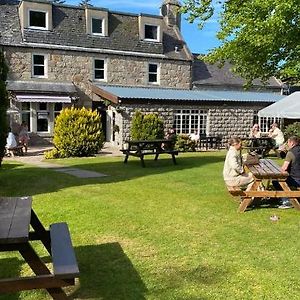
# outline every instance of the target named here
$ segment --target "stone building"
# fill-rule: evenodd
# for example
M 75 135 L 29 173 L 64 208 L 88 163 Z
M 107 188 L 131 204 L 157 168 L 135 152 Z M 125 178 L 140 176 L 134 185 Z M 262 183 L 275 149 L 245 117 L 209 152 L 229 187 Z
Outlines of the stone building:
M 145 112 L 157 112 L 165 119 L 165 128 L 174 127 L 178 133 L 190 133 L 197 129 L 202 133 L 223 135 L 224 139 L 233 134 L 245 134 L 252 124 L 256 111 L 279 99 L 280 83 L 273 89 L 264 89 L 264 93 L 250 92 L 245 93 L 239 88 L 233 88 L 240 93 L 233 95 L 228 79 L 216 95 L 216 87 L 211 86 L 200 62 L 194 59 L 182 37 L 180 27 L 179 0 L 162 0 L 161 15 L 134 14 L 111 11 L 104 8 L 92 7 L 80 7 L 54 3 L 44 0 L 0 0 L 0 43 L 10 69 L 7 86 L 11 96 L 11 106 L 19 109 L 19 113 L 13 115 L 15 124 L 23 120 L 27 121 L 31 133 L 48 139 L 53 135 L 54 119 L 63 107 L 73 105 L 79 107 L 83 106 L 98 110 L 101 115 L 107 141 L 120 146 L 129 136 L 131 119 L 135 109 L 140 109 Z M 202 89 L 197 92 L 192 89 Z

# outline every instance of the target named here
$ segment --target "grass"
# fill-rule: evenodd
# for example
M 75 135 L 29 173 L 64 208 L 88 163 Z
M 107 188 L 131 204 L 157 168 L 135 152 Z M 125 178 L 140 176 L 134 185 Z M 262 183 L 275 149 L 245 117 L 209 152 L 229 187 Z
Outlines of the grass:
M 299 299 L 300 290 L 298 282 L 300 277 L 298 252 L 300 226 L 299 213 L 293 209 L 281 211 L 273 208 L 260 208 L 241 214 L 237 213 L 238 205 L 225 189 L 222 177 L 222 170 L 225 152 L 212 153 L 202 153 L 180 154 L 177 160 L 178 165 L 174 166 L 170 158 L 166 156 L 156 162 L 146 158 L 146 168 L 141 168 L 139 160 L 132 157 L 125 166 L 121 157 L 105 157 L 59 160 L 55 162 L 107 174 L 110 176 L 94 179 L 82 179 L 50 170 L 5 161 L 0 173 L 0 196 L 11 196 L 32 195 L 34 208 L 44 225 L 65 220 L 69 225 L 81 273 L 80 282 L 74 287 L 68 288 L 68 292 L 76 299 L 149 300 L 187 299 L 191 300 L 226 299 Z M 32 274 L 28 267 L 16 253 L 1 253 L 0 277 Z M 0 300 L 51 299 L 45 291 L 29 291 L 16 294 L 1 295 Z M 273 213 L 280 217 L 279 222 L 271 222 L 269 218 Z M 36 248 L 42 255 L 44 251 L 36 244 Z

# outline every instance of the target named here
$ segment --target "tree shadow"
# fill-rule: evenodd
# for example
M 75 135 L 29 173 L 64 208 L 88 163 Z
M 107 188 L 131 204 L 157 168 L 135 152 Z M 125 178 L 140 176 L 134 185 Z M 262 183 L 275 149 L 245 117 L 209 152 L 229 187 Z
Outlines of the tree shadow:
M 83 158 L 78 164 L 78 159 L 75 164 L 70 163 L 70 167 L 75 168 L 103 173 L 109 176 L 98 178 L 78 178 L 74 176 L 56 171 L 51 169 L 41 168 L 33 166 L 10 162 L 11 163 L 4 162 L 3 167 L 4 172 L 0 172 L 0 196 L 20 196 L 29 195 L 31 196 L 59 191 L 59 190 L 75 186 L 82 186 L 92 184 L 100 184 L 115 183 L 158 174 L 164 174 L 181 171 L 186 169 L 201 168 L 208 164 L 218 163 L 224 160 L 223 156 L 204 155 L 206 156 L 196 155 L 198 156 L 178 157 L 177 161 L 178 165 L 173 165 L 172 159 L 166 156 L 161 158 L 157 161 L 150 159 L 145 160 L 146 167 L 142 168 L 141 164 L 139 159 L 133 158 L 124 165 L 122 157 L 118 161 L 105 158 L 101 160 L 98 158 Z
M 0 262 L 1 266 L 0 271 L 0 279 L 15 278 L 19 276 L 21 269 L 21 267 L 23 262 L 17 258 L 0 258 Z M 1 294 L 0 296 L 0 300 L 18 300 L 19 298 L 19 293 L 8 293 L 6 294 Z
M 145 299 L 144 294 L 148 291 L 140 276 L 118 242 L 114 243 L 110 243 L 98 245 L 92 245 L 80 246 L 75 248 L 77 259 L 79 263 L 80 275 L 80 288 L 71 295 L 75 298 L 84 299 L 112 299 L 116 300 L 120 299 L 133 300 L 141 300 Z

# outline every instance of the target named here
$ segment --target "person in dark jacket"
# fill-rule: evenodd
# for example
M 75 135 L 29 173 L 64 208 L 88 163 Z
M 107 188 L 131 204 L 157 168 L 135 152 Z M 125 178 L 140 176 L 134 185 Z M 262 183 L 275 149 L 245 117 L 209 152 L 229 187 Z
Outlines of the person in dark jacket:
M 300 187 L 300 141 L 298 137 L 294 136 L 293 136 L 288 139 L 287 144 L 289 150 L 288 151 L 286 155 L 285 160 L 281 168 L 282 172 L 287 172 L 290 174 L 289 175 L 286 182 L 291 188 L 296 188 Z M 290 202 L 288 198 L 282 198 L 281 201 L 281 205 L 278 207 L 283 209 L 286 208 L 290 208 L 292 207 Z

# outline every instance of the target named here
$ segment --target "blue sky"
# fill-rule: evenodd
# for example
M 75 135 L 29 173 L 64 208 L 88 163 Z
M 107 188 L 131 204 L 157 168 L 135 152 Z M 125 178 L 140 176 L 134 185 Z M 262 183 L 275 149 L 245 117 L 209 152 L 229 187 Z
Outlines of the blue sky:
M 206 25 L 201 31 L 198 29 L 196 24 L 191 24 L 186 21 L 183 16 L 182 21 L 182 27 L 181 31 L 189 47 L 192 52 L 197 53 L 205 54 L 211 48 L 218 46 L 219 43 L 215 36 L 218 28 L 218 24 L 215 18 L 210 19 Z M 147 13 L 157 15 L 161 14 L 159 8 L 161 6 L 162 0 L 93 0 L 90 2 L 93 6 L 107 8 L 110 10 L 125 12 L 137 13 Z M 65 4 L 77 5 L 81 0 L 67 0 Z

